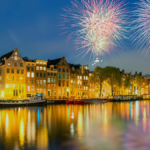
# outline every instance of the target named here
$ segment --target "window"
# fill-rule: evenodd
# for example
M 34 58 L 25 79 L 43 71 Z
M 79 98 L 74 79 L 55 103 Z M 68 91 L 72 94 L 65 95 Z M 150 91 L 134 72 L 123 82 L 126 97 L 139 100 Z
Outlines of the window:
M 7 82 L 8 81 L 10 81 L 10 76 L 8 74 L 6 77 Z
M 53 76 L 53 73 L 51 73 L 51 76 Z
M 43 67 L 43 70 L 46 70 L 46 67 Z
M 66 69 L 66 72 L 69 72 L 69 69 Z
M 50 78 L 47 78 L 47 82 L 50 83 Z
M 36 77 L 40 76 L 39 75 L 39 73 L 36 73 Z
M 67 81 L 67 87 L 69 87 L 69 81 Z
M 60 79 L 58 83 L 59 87 L 61 87 L 61 81 Z
M 34 80 L 32 78 L 31 80 L 31 84 L 34 84 Z
M 11 73 L 14 73 L 14 69 L 11 69 Z
M 82 79 L 82 76 L 80 76 L 80 79 Z
M 42 70 L 42 67 L 40 65 L 40 70 Z
M 50 73 L 47 73 L 48 76 L 50 76 Z
M 69 79 L 69 74 L 67 74 L 66 77 L 66 79 Z
M 6 88 L 9 88 L 9 84 L 6 84 Z
M 44 73 L 43 76 L 44 77 L 47 75 Z
M 17 74 L 21 73 L 20 72 L 19 68 L 18 70 L 17 68 Z
M 61 72 L 61 68 L 58 68 L 58 72 Z
M 30 92 L 30 86 L 27 86 L 27 92 Z
M 51 67 L 51 70 L 53 70 L 53 67 Z
M 54 73 L 54 76 L 56 76 L 56 73 Z
M 20 63 L 20 67 L 23 67 L 23 63 Z
M 39 70 L 39 66 L 36 66 L 36 70 Z
M 15 61 L 14 66 L 17 66 L 17 63 Z
M 24 74 L 24 70 L 21 70 L 21 74 Z
M 17 56 L 14 56 L 14 60 L 17 60 Z
M 30 79 L 27 79 L 27 84 L 30 84 Z
M 34 86 L 31 86 L 31 90 L 33 93 L 34 89 Z
M 10 69 L 8 67 L 6 72 L 9 73 L 10 73 Z
M 61 74 L 58 74 L 58 78 L 61 79 Z
M 46 80 L 43 80 L 43 85 L 45 88 L 46 84 Z
M 42 64 L 42 62 L 39 63 Z
M 30 72 L 27 72 L 27 77 L 30 77 Z
M 65 72 L 65 69 L 63 67 L 62 72 Z
M 63 61 L 62 65 L 65 65 L 65 62 Z
M 36 83 L 37 86 L 39 86 L 39 80 L 37 80 Z
M 88 87 L 86 87 L 86 90 L 88 90 Z
M 58 89 L 58 95 L 61 95 L 61 89 Z
M 62 81 L 63 84 L 63 87 L 65 87 L 65 81 L 63 79 L 63 83 Z
M 86 76 L 86 80 L 88 80 L 88 76 Z
M 51 78 L 51 83 L 53 83 L 53 78 Z
M 34 71 L 34 68 L 32 66 L 31 70 Z
M 40 77 L 42 77 L 42 73 L 40 73 Z
M 63 74 L 63 79 L 65 79 L 65 74 Z
M 77 79 L 79 79 L 79 76 L 77 76 Z
M 12 64 L 9 62 L 8 65 L 9 66 Z
M 14 81 L 14 76 L 11 76 L 11 81 Z
M 34 77 L 34 73 L 32 71 L 31 75 L 32 79 Z
M 54 78 L 54 83 L 56 83 L 56 78 Z
M 30 71 L 30 67 L 27 67 L 27 70 Z
M 40 86 L 42 86 L 42 80 L 40 80 Z
M 15 55 L 17 55 L 17 52 L 15 52 Z

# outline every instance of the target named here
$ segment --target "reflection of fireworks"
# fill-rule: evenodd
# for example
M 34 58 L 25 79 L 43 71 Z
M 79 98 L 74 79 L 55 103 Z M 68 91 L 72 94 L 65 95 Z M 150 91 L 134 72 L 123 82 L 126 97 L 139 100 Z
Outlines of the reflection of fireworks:
M 139 4 L 138 2 L 136 8 L 139 8 L 134 11 L 133 10 L 134 16 L 134 20 L 133 18 L 132 25 L 134 26 L 131 30 L 133 33 L 132 37 L 133 41 L 139 49 L 139 47 L 141 48 L 145 48 L 146 46 L 146 49 L 142 52 L 146 52 L 145 54 L 146 56 L 149 52 L 150 46 L 150 0 L 140 0 Z
M 80 2 L 76 0 L 72 0 L 72 8 L 70 8 L 64 9 L 66 13 L 67 14 L 62 15 L 63 23 L 61 24 L 62 28 L 63 29 L 67 29 L 66 34 L 70 28 L 71 32 L 68 37 L 69 39 L 74 35 L 78 38 L 75 42 L 76 46 L 77 45 L 76 49 L 82 49 L 82 53 L 88 54 L 86 53 L 91 52 L 92 52 L 92 54 L 96 55 L 98 54 L 100 56 L 111 52 L 109 51 L 113 50 L 114 46 L 120 46 L 120 40 L 126 38 L 126 26 L 127 24 L 125 19 L 126 15 L 123 3 L 124 2 L 105 0 L 106 1 L 100 0 L 81 0 L 81 4 Z

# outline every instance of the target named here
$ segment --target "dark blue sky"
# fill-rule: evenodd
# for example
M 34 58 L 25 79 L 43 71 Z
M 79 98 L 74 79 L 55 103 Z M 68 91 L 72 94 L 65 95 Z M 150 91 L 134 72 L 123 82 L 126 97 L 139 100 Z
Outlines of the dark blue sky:
M 60 36 L 62 31 L 58 25 L 60 21 L 59 16 L 64 13 L 63 8 L 70 4 L 70 0 L 27 0 L 23 1 L 19 0 L 6 0 L 0 2 L 0 21 L 1 19 L 0 27 L 0 56 L 10 51 L 15 48 L 19 48 L 22 57 L 27 56 L 33 59 L 45 59 L 43 60 L 51 59 L 60 58 L 58 57 L 66 56 L 67 61 L 71 63 L 80 63 L 84 65 L 89 64 L 90 70 L 94 68 L 91 66 L 92 62 L 88 54 L 85 58 L 78 57 L 76 56 L 80 53 L 74 49 L 73 41 L 66 42 L 67 35 Z M 128 46 L 126 49 L 120 49 L 120 52 L 114 52 L 109 55 L 106 55 L 103 61 L 98 64 L 103 67 L 106 65 L 109 65 L 118 67 L 121 69 L 125 69 L 126 72 L 130 72 L 134 73 L 136 71 L 140 71 L 144 73 L 142 74 L 150 73 L 150 59 L 144 57 L 141 53 L 134 49 L 130 41 L 126 41 Z M 133 9 L 133 3 L 137 1 L 129 1 L 129 0 L 125 2 L 131 3 L 127 5 L 129 11 Z

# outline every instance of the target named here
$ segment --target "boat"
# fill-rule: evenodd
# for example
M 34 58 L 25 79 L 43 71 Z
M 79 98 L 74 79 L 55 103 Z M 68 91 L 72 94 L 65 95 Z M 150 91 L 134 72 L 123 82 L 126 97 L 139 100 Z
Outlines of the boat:
M 36 94 L 36 96 L 34 97 L 29 97 L 28 101 L 27 99 L 21 100 L 1 100 L 0 102 L 0 106 L 21 106 L 36 105 L 40 105 L 45 104 L 46 100 L 44 98 L 43 94 Z
M 102 103 L 106 103 L 108 101 L 105 99 L 91 99 L 86 101 L 89 101 L 94 104 L 96 104 L 99 103 L 97 104 Z
M 47 100 L 47 105 L 54 104 L 54 101 L 52 100 Z
M 136 100 L 137 98 L 137 96 L 135 95 L 117 95 L 112 98 L 116 101 L 125 101 Z

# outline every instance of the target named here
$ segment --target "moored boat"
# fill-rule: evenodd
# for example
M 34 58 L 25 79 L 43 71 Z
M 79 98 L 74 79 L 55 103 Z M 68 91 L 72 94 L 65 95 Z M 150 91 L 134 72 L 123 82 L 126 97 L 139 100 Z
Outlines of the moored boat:
M 0 101 L 0 106 L 21 106 L 36 105 L 41 105 L 45 103 L 46 101 L 44 98 L 43 94 L 38 94 L 34 97 L 30 97 L 29 100 L 24 99 L 26 100 L 4 100 Z
M 91 101 L 83 100 L 68 100 L 67 99 L 66 104 L 91 104 Z

